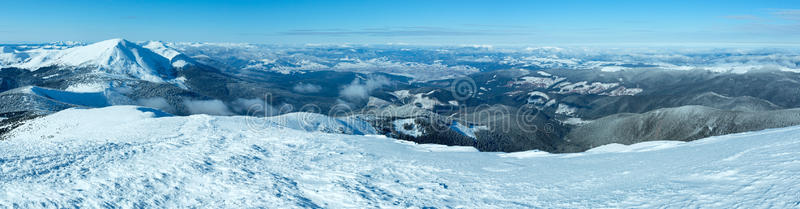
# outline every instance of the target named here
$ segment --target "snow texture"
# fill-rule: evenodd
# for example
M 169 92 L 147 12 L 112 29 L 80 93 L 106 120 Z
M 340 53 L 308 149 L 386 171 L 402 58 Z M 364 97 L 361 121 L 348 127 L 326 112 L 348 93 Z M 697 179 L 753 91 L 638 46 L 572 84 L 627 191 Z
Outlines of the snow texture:
M 637 208 L 677 207 L 682 208 L 797 208 L 800 203 L 800 126 L 707 138 L 687 143 L 657 142 L 629 146 L 613 145 L 597 148 L 585 153 L 555 154 L 533 151 L 514 153 L 490 153 L 458 148 L 417 145 L 380 136 L 356 136 L 302 131 L 276 125 L 253 131 L 246 118 L 199 115 L 176 117 L 151 109 L 131 106 L 113 106 L 99 109 L 70 109 L 31 121 L 11 132 L 8 139 L 0 143 L 0 208 L 67 207 L 247 208 L 254 207 L 287 208 L 424 208 Z

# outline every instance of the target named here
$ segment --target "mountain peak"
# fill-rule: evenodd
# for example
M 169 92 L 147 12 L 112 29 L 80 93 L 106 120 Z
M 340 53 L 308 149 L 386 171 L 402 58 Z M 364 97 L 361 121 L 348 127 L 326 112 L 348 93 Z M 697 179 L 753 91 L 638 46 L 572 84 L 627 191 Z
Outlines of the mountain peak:
M 121 38 L 113 38 L 115 39 L 110 39 L 102 41 L 87 45 L 88 46 L 93 46 L 91 45 L 97 46 L 103 48 L 123 48 L 127 47 L 131 45 L 136 45 L 136 44 Z
M 115 38 L 83 46 L 79 46 L 61 50 L 55 50 L 33 58 L 29 61 L 20 65 L 19 67 L 35 70 L 42 67 L 55 66 L 94 67 L 99 71 L 111 74 L 116 74 L 127 75 L 132 77 L 155 82 L 161 82 L 174 77 L 174 70 L 171 64 L 170 59 L 137 44 L 120 38 Z

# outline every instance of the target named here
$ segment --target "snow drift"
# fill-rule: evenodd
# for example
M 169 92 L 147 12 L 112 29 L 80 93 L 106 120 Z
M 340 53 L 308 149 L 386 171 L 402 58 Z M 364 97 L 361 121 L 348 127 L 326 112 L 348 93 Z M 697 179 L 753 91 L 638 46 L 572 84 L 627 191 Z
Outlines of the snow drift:
M 531 152 L 501 154 L 442 147 L 436 149 L 377 136 L 356 136 L 310 132 L 266 124 L 254 131 L 245 117 L 223 117 L 200 115 L 173 117 L 152 109 L 130 106 L 113 106 L 96 109 L 70 109 L 30 121 L 11 132 L 8 140 L 0 141 L 0 207 L 267 207 L 290 208 L 317 207 L 344 208 L 367 207 L 510 208 L 686 207 L 745 208 L 765 207 L 788 208 L 800 205 L 800 142 L 800 126 L 715 137 L 684 143 L 649 142 L 642 146 L 612 145 L 584 153 L 554 154 Z

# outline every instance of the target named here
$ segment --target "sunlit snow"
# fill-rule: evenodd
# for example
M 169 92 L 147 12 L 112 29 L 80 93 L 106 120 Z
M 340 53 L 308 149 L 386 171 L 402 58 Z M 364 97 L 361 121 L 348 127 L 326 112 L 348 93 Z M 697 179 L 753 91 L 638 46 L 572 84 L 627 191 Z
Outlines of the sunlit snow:
M 724 208 L 799 207 L 800 200 L 800 126 L 707 138 L 687 143 L 671 142 L 653 142 L 635 145 L 609 145 L 583 153 L 555 154 L 533 151 L 514 153 L 490 153 L 455 147 L 419 145 L 379 136 L 359 136 L 321 133 L 295 129 L 278 124 L 253 126 L 247 117 L 230 117 L 199 115 L 183 117 L 172 116 L 153 109 L 130 106 L 113 106 L 99 109 L 70 109 L 34 120 L 12 131 L 10 138 L 0 142 L 0 207 L 224 207 L 231 208 L 254 207 L 286 208 L 313 207 L 348 208 L 380 207 L 495 208 L 572 208 L 639 207 Z

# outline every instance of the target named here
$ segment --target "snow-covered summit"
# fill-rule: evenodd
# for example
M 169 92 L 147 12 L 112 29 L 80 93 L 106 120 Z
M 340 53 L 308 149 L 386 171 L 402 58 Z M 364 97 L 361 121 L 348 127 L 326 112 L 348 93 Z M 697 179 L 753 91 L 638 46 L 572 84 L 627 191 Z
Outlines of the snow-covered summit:
M 96 67 L 98 71 L 106 73 L 131 76 L 132 77 L 155 82 L 163 82 L 175 78 L 175 70 L 171 63 L 171 59 L 163 55 L 129 41 L 122 39 L 111 39 L 84 46 L 78 46 L 62 50 L 53 50 L 47 53 L 42 53 L 23 63 L 15 66 L 31 70 L 36 70 L 43 67 L 56 66 L 85 67 Z

